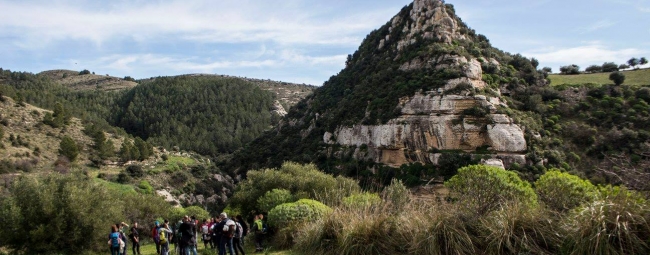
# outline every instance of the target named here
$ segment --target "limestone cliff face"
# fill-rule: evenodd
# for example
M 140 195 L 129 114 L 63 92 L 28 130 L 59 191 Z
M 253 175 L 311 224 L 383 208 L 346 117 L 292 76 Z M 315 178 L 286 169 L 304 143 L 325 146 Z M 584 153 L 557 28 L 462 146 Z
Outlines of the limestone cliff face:
M 525 151 L 527 147 L 522 128 L 512 123 L 512 119 L 505 115 L 491 113 L 481 117 L 467 116 L 462 115 L 464 111 L 476 107 L 486 109 L 491 112 L 495 112 L 497 106 L 501 104 L 498 97 L 489 98 L 482 95 L 474 96 L 446 95 L 436 92 L 429 92 L 424 94 L 418 94 L 404 100 L 400 105 L 402 115 L 383 125 L 357 125 L 350 127 L 339 127 L 335 133 L 325 133 L 323 139 L 327 143 L 361 147 L 365 145 L 371 152 L 364 155 L 356 154 L 358 158 L 370 159 L 382 163 L 395 166 L 410 162 L 437 163 L 437 156 L 433 152 L 441 150 L 462 150 L 468 152 L 474 152 L 478 147 L 486 147 L 495 154 L 509 157 L 518 156 L 514 160 L 522 165 L 525 161 L 519 154 Z M 408 155 L 416 155 L 414 158 Z

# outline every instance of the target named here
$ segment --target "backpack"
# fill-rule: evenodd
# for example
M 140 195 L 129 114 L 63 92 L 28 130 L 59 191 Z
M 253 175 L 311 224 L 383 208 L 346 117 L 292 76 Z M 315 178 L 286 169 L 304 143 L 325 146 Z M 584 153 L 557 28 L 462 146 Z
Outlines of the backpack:
M 111 241 L 111 246 L 115 248 L 120 247 L 120 236 L 116 231 L 115 233 L 111 233 L 110 237 Z
M 160 239 L 158 231 L 158 228 L 156 227 L 155 226 L 152 230 L 152 235 L 155 243 L 158 244 L 160 243 Z
M 234 235 L 236 227 L 236 223 L 235 225 L 234 223 L 235 222 L 229 219 L 225 219 L 226 223 L 224 224 L 224 228 L 222 229 L 223 233 L 223 236 L 230 238 L 232 238 Z M 227 224 L 230 222 L 233 222 L 233 224 L 231 225 Z
M 166 235 L 164 231 L 158 231 L 159 241 L 160 244 L 163 245 L 167 243 L 167 239 Z
M 234 237 L 234 238 L 238 238 L 239 239 L 243 237 L 243 229 L 240 223 L 239 222 L 235 222 L 236 226 Z

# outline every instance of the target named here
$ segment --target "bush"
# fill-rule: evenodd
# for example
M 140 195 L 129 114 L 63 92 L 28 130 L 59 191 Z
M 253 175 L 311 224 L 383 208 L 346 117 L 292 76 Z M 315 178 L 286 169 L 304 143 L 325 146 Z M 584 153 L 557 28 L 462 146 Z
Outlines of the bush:
M 566 66 L 562 66 L 560 69 L 561 74 L 565 74 L 572 75 L 579 74 L 580 72 L 580 67 L 574 64 L 572 65 Z
M 469 211 L 482 215 L 499 208 L 508 203 L 520 203 L 526 206 L 533 207 L 537 205 L 537 196 L 529 183 L 520 179 L 516 173 L 495 167 L 483 165 L 473 165 L 459 169 L 457 174 L 445 183 L 454 197 L 461 204 L 468 207 Z
M 141 166 L 139 165 L 129 165 L 126 169 L 126 171 L 129 175 L 130 176 L 134 178 L 139 178 L 144 176 L 144 172 Z
M 15 181 L 9 190 L 9 196 L 0 199 L 0 222 L 3 226 L 0 230 L 0 239 L 3 245 L 11 249 L 23 251 L 27 254 L 40 254 L 61 252 L 67 254 L 77 253 L 87 250 L 104 250 L 106 246 L 106 234 L 109 230 L 110 225 L 123 220 L 121 209 L 123 205 L 120 201 L 121 196 L 111 192 L 105 187 L 80 174 L 63 175 L 54 174 L 39 178 L 24 176 Z
M 540 177 L 535 183 L 535 190 L 539 198 L 539 200 L 552 210 L 562 212 L 567 211 L 579 206 L 581 204 L 593 200 L 597 190 L 595 186 L 588 181 L 584 180 L 577 176 L 561 172 L 556 169 L 552 169 Z
M 153 194 L 154 192 L 153 188 L 149 182 L 147 181 L 141 181 L 138 186 L 143 194 Z
M 89 70 L 85 69 L 81 71 L 80 70 L 79 75 L 87 75 L 91 73 Z
M 272 191 L 268 191 L 265 195 L 261 197 L 257 200 L 258 208 L 263 212 L 268 212 L 277 206 L 283 204 L 293 202 L 295 201 L 293 196 L 290 191 L 283 189 L 273 189 Z
M 609 79 L 613 81 L 617 86 L 623 84 L 625 80 L 625 75 L 619 72 L 614 72 L 610 74 Z
M 59 154 L 63 156 L 64 156 L 71 161 L 75 161 L 79 153 L 79 149 L 77 145 L 73 139 L 68 136 L 64 136 L 60 143 L 60 145 Z
M 612 72 L 619 71 L 619 66 L 617 65 L 613 62 L 605 62 L 602 66 L 602 72 Z
M 331 205 L 336 205 L 345 197 L 359 192 L 360 188 L 356 181 L 343 177 L 334 177 L 324 173 L 317 169 L 314 164 L 303 165 L 295 163 L 285 162 L 280 169 L 265 169 L 257 171 L 249 171 L 245 180 L 240 183 L 232 197 L 231 204 L 232 206 L 241 208 L 243 212 L 261 211 L 257 203 L 258 199 L 274 189 L 285 189 L 296 195 L 322 201 L 326 204 Z
M 603 70 L 602 66 L 594 65 L 592 65 L 588 67 L 584 70 L 587 72 L 592 73 L 598 73 L 603 71 Z
M 189 217 L 193 216 L 200 220 L 206 219 L 210 217 L 210 216 L 209 212 L 202 208 L 198 206 L 192 206 L 185 208 L 185 211 L 186 215 L 191 216 Z M 233 217 L 235 215 L 229 215 L 229 217 Z
M 369 208 L 378 207 L 382 202 L 382 200 L 377 193 L 371 193 L 365 192 L 363 193 L 357 194 L 349 196 L 343 199 L 342 203 L 344 207 L 349 208 Z
M 325 205 L 317 201 L 308 199 L 302 199 L 296 202 L 282 204 L 269 211 L 268 216 L 268 222 L 271 227 L 280 228 L 297 223 L 316 220 L 321 218 L 332 212 L 332 209 Z
M 647 201 L 635 192 L 619 187 L 606 186 L 601 188 L 597 199 L 575 210 L 565 218 L 565 224 L 568 234 L 565 245 L 565 249 L 573 251 L 573 254 L 649 254 L 650 252 L 647 241 L 650 236 L 650 229 L 647 220 L 650 216 L 650 212 Z

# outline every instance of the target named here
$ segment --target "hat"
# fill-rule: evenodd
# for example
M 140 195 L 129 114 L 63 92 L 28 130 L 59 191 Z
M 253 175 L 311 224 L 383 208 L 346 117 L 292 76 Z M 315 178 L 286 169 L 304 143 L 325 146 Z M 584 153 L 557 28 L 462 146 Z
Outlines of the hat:
M 160 224 L 159 221 L 155 221 L 155 225 L 158 226 Z

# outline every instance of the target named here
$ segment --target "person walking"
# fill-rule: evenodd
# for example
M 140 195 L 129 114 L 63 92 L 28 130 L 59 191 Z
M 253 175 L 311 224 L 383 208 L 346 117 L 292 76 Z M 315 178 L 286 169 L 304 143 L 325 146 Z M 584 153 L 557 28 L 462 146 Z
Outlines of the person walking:
M 155 221 L 154 227 L 153 227 L 151 231 L 151 235 L 153 239 L 156 246 L 156 254 L 160 255 L 161 253 L 159 240 L 158 229 L 160 226 L 160 225 L 159 221 Z
M 246 224 L 244 223 L 241 215 L 237 215 L 235 218 L 235 222 L 236 226 L 235 232 L 232 243 L 234 247 L 235 255 L 239 255 L 240 251 L 242 255 L 245 255 L 245 252 L 243 248 L 243 241 L 245 228 L 242 226 Z
M 182 250 L 183 255 L 189 255 L 192 250 L 196 255 L 195 241 L 196 243 L 195 233 L 195 229 L 194 225 L 190 222 L 190 218 L 184 215 L 183 222 L 179 227 L 178 231 L 181 236 L 180 243 Z
M 264 250 L 263 245 L 263 240 L 265 235 L 266 229 L 264 229 L 263 218 L 263 216 L 264 215 L 260 214 L 255 216 L 254 223 L 252 228 L 254 232 L 256 252 L 261 252 Z
M 140 240 L 139 233 L 137 229 L 138 227 L 138 223 L 134 221 L 133 225 L 132 229 L 131 227 L 129 238 L 130 237 L 132 244 L 132 251 L 133 255 L 141 255 L 140 248 Z
M 215 229 L 221 232 L 220 240 L 219 245 L 219 255 L 226 255 L 226 247 L 228 247 L 228 251 L 230 255 L 234 255 L 233 242 L 234 233 L 236 228 L 235 222 L 227 218 L 227 214 L 225 212 L 220 214 L 220 223 L 216 225 Z
M 163 224 L 158 230 L 159 235 L 162 235 L 159 237 L 159 241 L 161 248 L 161 254 L 164 255 L 169 255 L 169 244 L 172 237 L 173 232 L 172 231 L 169 227 L 169 223 L 166 219 Z
M 120 251 L 121 247 L 123 244 L 123 242 L 120 237 L 119 230 L 117 225 L 112 225 L 111 228 L 111 232 L 108 237 L 108 243 L 110 248 L 111 254 L 112 255 L 120 255 Z

